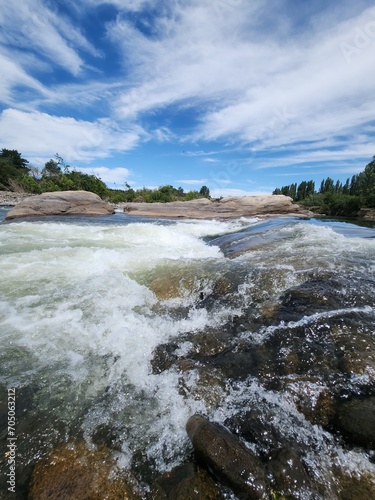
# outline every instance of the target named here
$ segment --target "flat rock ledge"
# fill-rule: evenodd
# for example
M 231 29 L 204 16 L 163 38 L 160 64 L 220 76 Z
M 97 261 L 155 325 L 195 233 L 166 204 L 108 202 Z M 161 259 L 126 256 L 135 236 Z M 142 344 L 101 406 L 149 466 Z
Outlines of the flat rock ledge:
M 180 218 L 203 219 L 225 219 L 254 216 L 295 215 L 306 217 L 310 217 L 314 214 L 307 210 L 303 209 L 298 205 L 293 203 L 291 198 L 283 195 L 265 195 L 259 196 L 227 197 L 217 200 L 210 200 L 205 198 L 183 202 L 157 203 L 138 203 L 134 202 L 118 204 L 117 208 L 130 215 L 142 216 Z
M 93 193 L 85 191 L 58 191 L 54 192 L 47 192 L 39 195 L 28 197 L 16 205 L 7 215 L 5 220 L 10 220 L 20 218 L 34 217 L 80 215 L 91 216 L 110 215 L 114 213 L 114 209 L 112 205 L 104 201 L 97 195 Z

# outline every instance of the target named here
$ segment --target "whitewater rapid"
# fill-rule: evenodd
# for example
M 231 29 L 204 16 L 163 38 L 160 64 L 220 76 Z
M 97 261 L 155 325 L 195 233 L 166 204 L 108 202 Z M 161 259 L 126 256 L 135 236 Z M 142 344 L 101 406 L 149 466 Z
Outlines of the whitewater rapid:
M 28 446 L 23 448 L 23 464 L 29 463 L 55 443 L 62 431 L 66 440 L 82 435 L 89 444 L 97 428 L 110 425 L 116 432 L 118 445 L 114 451 L 121 467 L 129 467 L 135 452 L 142 449 L 160 471 L 169 470 L 184 459 L 189 448 L 185 427 L 188 417 L 195 413 L 203 413 L 220 422 L 232 415 L 244 405 L 266 398 L 278 409 L 275 417 L 286 434 L 300 433 L 299 439 L 315 443 L 315 448 L 326 454 L 316 471 L 324 477 L 324 467 L 338 459 L 333 438 L 309 423 L 298 413 L 292 401 L 281 394 L 265 390 L 257 380 L 216 386 L 215 403 L 196 392 L 200 376 L 195 370 L 183 372 L 173 365 L 159 373 L 151 368 L 157 346 L 173 342 L 178 343 L 177 355 L 184 356 L 194 348 L 189 336 L 211 327 L 219 327 L 255 302 L 274 300 L 286 290 L 304 282 L 312 269 L 322 269 L 355 276 L 374 274 L 375 240 L 370 229 L 370 237 L 348 236 L 330 226 L 286 219 L 275 223 L 246 219 L 226 222 L 216 221 L 140 221 L 114 216 L 106 222 L 102 220 L 40 221 L 0 225 L 0 346 L 2 367 L 0 382 L 4 387 L 32 387 L 33 399 L 30 415 L 39 422 L 29 436 Z M 230 299 L 205 307 L 201 299 L 211 295 L 218 277 L 227 276 L 229 270 L 239 282 Z M 340 451 L 340 458 L 351 471 L 360 468 L 373 471 L 374 467 L 360 453 Z M 160 282 L 165 286 L 176 277 L 182 281 L 180 291 L 171 297 L 158 296 L 153 285 Z M 261 342 L 274 331 L 272 326 L 256 332 L 246 331 L 242 336 L 243 341 Z M 288 419 L 291 415 L 300 422 L 300 430 L 291 429 Z M 374 316 L 373 306 L 364 304 L 355 306 Z M 184 276 L 189 276 L 189 285 L 183 283 Z

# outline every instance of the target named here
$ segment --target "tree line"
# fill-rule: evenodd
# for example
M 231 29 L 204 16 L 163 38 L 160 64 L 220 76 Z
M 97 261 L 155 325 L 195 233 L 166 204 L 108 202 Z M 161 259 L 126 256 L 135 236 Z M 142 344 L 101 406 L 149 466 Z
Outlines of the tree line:
M 347 179 L 345 184 L 338 180 L 336 181 L 329 177 L 322 180 L 318 189 L 316 189 L 314 181 L 303 181 L 299 184 L 295 183 L 275 189 L 272 194 L 282 194 L 290 197 L 296 202 L 319 213 L 324 213 L 328 215 L 349 216 L 356 216 L 361 208 L 375 208 L 375 155 L 372 161 L 367 165 L 363 171 Z
M 152 203 L 157 202 L 186 201 L 205 197 L 210 199 L 210 192 L 207 186 L 202 186 L 199 192 L 195 190 L 184 192 L 182 187 L 175 188 L 171 185 L 162 186 L 156 189 L 143 188 L 136 190 L 132 189 L 128 183 L 124 180 L 124 189 L 109 189 L 99 176 L 86 174 L 66 164 L 62 157 L 56 154 L 54 158 L 47 161 L 42 169 L 28 165 L 29 161 L 23 157 L 17 150 L 11 150 L 3 148 L 0 153 L 0 190 L 21 191 L 33 194 L 40 194 L 44 192 L 72 190 L 83 190 L 96 193 L 103 199 L 112 203 L 131 202 L 131 201 Z

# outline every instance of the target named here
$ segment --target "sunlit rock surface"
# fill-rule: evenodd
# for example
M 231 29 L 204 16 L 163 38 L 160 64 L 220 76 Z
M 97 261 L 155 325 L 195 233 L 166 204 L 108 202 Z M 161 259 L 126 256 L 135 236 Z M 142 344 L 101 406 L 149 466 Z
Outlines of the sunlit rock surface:
M 303 209 L 298 205 L 293 203 L 291 198 L 283 195 L 267 195 L 263 196 L 226 197 L 219 200 L 209 200 L 205 198 L 183 202 L 157 203 L 134 203 L 118 204 L 127 213 L 131 215 L 162 217 L 174 217 L 202 219 L 207 218 L 218 218 L 222 219 L 248 216 L 280 214 L 280 215 L 291 214 L 310 216 L 312 213 Z
M 17 218 L 64 215 L 109 215 L 114 213 L 113 207 L 109 204 L 105 202 L 97 195 L 93 193 L 85 191 L 60 191 L 55 192 L 49 192 L 36 196 L 28 197 L 16 205 L 6 216 L 6 220 L 16 219 Z

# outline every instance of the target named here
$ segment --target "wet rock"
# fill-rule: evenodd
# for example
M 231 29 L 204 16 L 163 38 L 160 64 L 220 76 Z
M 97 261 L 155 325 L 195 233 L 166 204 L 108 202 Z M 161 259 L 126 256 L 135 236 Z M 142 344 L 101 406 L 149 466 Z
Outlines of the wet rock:
M 339 496 L 340 500 L 369 500 L 375 498 L 375 475 L 371 476 L 366 474 L 361 477 L 351 476 L 341 474 L 338 478 L 339 486 Z
M 375 396 L 363 399 L 352 399 L 339 404 L 335 423 L 337 428 L 350 443 L 371 449 L 375 447 Z
M 234 330 L 231 325 L 227 324 L 220 327 L 221 329 L 209 327 L 192 335 L 191 340 L 193 347 L 194 354 L 198 357 L 207 357 L 214 356 L 225 351 L 231 347 L 234 334 Z
M 335 325 L 332 329 L 336 345 L 340 364 L 339 365 L 340 371 L 349 375 L 353 373 L 361 374 L 366 373 L 375 380 L 375 339 L 372 331 L 368 331 L 366 327 L 361 325 L 360 317 L 355 317 L 351 318 L 345 318 L 345 323 Z
M 224 400 L 227 395 L 227 391 L 226 380 L 219 371 L 211 369 L 207 369 L 207 367 L 196 367 L 194 384 L 192 386 L 191 382 L 193 375 L 189 378 L 189 384 L 186 383 L 184 377 L 179 377 L 179 392 L 183 397 L 193 398 L 197 401 L 204 401 L 206 408 L 212 410 L 219 408 L 223 404 Z
M 265 469 L 257 456 L 252 452 L 234 435 L 222 426 L 216 423 L 212 423 L 207 419 L 200 415 L 194 415 L 187 421 L 187 432 L 193 446 L 197 459 L 208 467 L 211 472 L 221 481 L 232 488 L 234 492 L 242 498 L 257 499 L 266 498 L 266 482 Z
M 15 206 L 7 215 L 5 220 L 28 217 L 32 216 L 35 217 L 58 215 L 107 215 L 114 214 L 114 209 L 110 204 L 105 202 L 97 195 L 93 193 L 85 191 L 58 191 L 56 192 L 48 192 L 38 195 L 26 198 Z
M 113 428 L 108 424 L 99 424 L 95 429 L 91 437 L 92 443 L 99 447 L 103 447 L 104 446 L 113 450 L 114 449 L 121 450 L 121 446 L 118 440 L 118 436 Z
M 329 428 L 336 414 L 337 407 L 335 395 L 329 391 L 325 390 L 321 391 L 316 399 L 313 396 L 309 395 L 307 390 L 303 391 L 297 397 L 297 407 L 312 424 L 319 425 L 325 428 Z
M 49 499 L 60 500 L 96 500 L 100 499 L 115 500 L 141 500 L 132 483 L 123 479 L 112 478 L 115 465 L 107 450 L 103 449 L 95 451 L 89 451 L 83 443 L 77 443 L 64 445 L 51 452 L 47 457 L 39 461 L 34 468 L 29 496 L 29 500 L 45 500 Z
M 151 496 L 152 500 L 218 500 L 222 498 L 218 489 L 214 481 L 206 471 L 192 463 L 187 463 L 173 469 L 156 480 L 153 486 Z
M 315 277 L 296 287 L 292 288 L 286 291 L 280 298 L 281 305 L 278 314 L 278 319 L 284 321 L 295 321 L 296 317 L 304 316 L 323 311 L 335 309 L 339 309 L 343 307 L 343 297 L 341 291 L 345 285 L 341 280 L 335 279 L 329 279 L 322 277 Z
M 195 276 L 190 273 L 190 276 L 181 270 L 177 274 L 175 270 L 166 274 L 158 275 L 153 278 L 148 284 L 148 286 L 158 299 L 162 301 L 182 297 L 187 294 L 192 292 L 194 288 Z
M 175 353 L 179 346 L 175 343 L 168 343 L 164 344 L 161 344 L 156 347 L 154 353 L 151 363 L 152 369 L 154 374 L 159 374 L 168 369 L 178 360 L 178 355 Z
M 304 466 L 300 455 L 297 451 L 287 448 L 283 448 L 276 451 L 271 455 L 267 468 L 271 478 L 272 488 L 280 494 L 289 498 L 303 498 L 303 494 L 304 492 L 307 498 L 311 498 L 311 494 L 315 488 Z
M 254 443 L 258 454 L 266 461 L 273 450 L 281 448 L 288 443 L 285 439 L 272 423 L 272 419 L 270 415 L 262 405 L 260 408 L 254 408 L 242 414 L 237 414 L 224 422 L 226 426 L 233 430 L 243 439 L 248 442 Z

